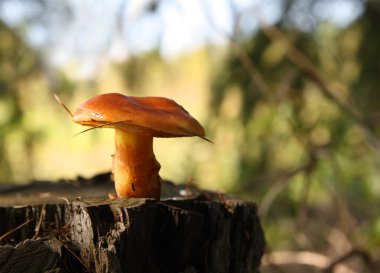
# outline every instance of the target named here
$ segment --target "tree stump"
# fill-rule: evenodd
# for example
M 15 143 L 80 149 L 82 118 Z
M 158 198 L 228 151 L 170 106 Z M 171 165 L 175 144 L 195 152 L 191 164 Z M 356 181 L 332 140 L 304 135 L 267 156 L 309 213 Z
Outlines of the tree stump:
M 257 205 L 212 192 L 199 190 L 193 187 L 177 186 L 169 182 L 163 182 L 162 199 L 158 201 L 147 199 L 107 199 L 107 194 L 114 191 L 110 174 L 102 174 L 89 179 L 79 178 L 74 181 L 61 181 L 54 183 L 37 181 L 23 186 L 5 185 L 0 187 L 0 273 L 21 272 L 126 272 L 182 272 L 190 273 L 213 272 L 258 272 L 265 245 L 264 237 L 257 214 Z

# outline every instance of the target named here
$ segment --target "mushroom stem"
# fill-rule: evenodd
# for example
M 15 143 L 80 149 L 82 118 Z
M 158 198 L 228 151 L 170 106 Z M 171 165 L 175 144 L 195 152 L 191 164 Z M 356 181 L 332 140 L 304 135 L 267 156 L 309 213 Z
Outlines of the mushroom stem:
M 161 188 L 159 175 L 160 165 L 157 161 L 153 152 L 153 136 L 149 135 L 134 133 L 115 128 L 115 141 L 116 147 L 115 154 L 113 158 L 113 171 L 117 196 L 121 197 L 151 198 L 160 199 L 160 190 Z

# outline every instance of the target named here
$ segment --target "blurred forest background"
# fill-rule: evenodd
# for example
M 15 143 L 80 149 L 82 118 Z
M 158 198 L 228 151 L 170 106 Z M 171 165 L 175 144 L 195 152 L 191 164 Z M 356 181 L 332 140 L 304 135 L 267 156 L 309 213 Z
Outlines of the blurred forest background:
M 54 99 L 54 91 L 72 111 L 83 101 L 97 94 L 109 92 L 120 92 L 128 95 L 169 97 L 178 102 L 205 126 L 208 137 L 215 145 L 196 139 L 156 139 L 155 144 L 156 155 L 162 166 L 161 177 L 177 182 L 191 181 L 201 187 L 233 193 L 259 204 L 259 211 L 268 241 L 268 253 L 263 263 L 271 265 L 265 272 L 283 272 L 273 265 L 291 261 L 308 264 L 323 268 L 332 265 L 326 272 L 375 272 L 380 253 L 380 2 L 373 0 L 281 0 L 259 1 L 250 0 L 190 1 L 174 0 L 116 1 L 94 1 L 0 0 L 0 182 L 23 183 L 34 179 L 51 180 L 93 175 L 111 169 L 111 155 L 113 151 L 113 130 L 96 130 L 73 137 L 83 128 L 72 123 L 68 115 Z

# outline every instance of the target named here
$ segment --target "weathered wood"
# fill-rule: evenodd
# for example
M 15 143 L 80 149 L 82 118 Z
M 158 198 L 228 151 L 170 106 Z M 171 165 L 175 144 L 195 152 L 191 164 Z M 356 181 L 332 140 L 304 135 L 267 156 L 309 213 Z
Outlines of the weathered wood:
M 158 201 L 147 199 L 92 199 L 88 197 L 75 200 L 71 195 L 67 198 L 69 202 L 59 199 L 52 203 L 17 206 L 5 206 L 0 188 L 0 236 L 7 234 L 0 242 L 0 272 L 145 272 L 185 272 L 189 273 L 212 272 L 257 272 L 265 246 L 264 237 L 257 214 L 257 208 L 255 204 L 227 197 L 221 199 L 211 192 L 204 192 L 191 188 L 191 198 L 180 197 L 179 191 L 186 191 L 182 188 L 169 183 L 164 183 L 164 200 Z M 109 190 L 99 183 L 105 197 Z M 89 185 L 88 181 L 83 180 L 85 185 Z M 9 195 L 10 191 L 2 195 Z

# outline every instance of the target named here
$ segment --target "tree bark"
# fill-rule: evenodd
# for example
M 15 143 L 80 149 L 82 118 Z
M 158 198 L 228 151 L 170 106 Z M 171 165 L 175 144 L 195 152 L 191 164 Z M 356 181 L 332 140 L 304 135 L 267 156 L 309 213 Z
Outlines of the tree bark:
M 74 182 L 46 183 L 40 182 L 20 187 L 0 187 L 0 273 L 19 272 L 180 272 L 192 273 L 211 272 L 258 272 L 265 245 L 264 235 L 257 214 L 257 208 L 255 204 L 211 192 L 201 191 L 194 188 L 178 186 L 167 182 L 163 182 L 163 197 L 161 201 L 149 199 L 121 199 L 110 200 L 104 197 L 113 189 L 108 175 L 94 177 L 88 180 L 81 178 Z M 80 193 L 83 198 L 75 198 L 73 192 Z M 29 204 L 21 205 L 22 200 L 27 200 Z M 93 187 L 90 192 L 84 193 L 89 187 Z M 12 203 L 9 198 L 15 196 Z M 6 201 L 13 204 L 7 206 Z

